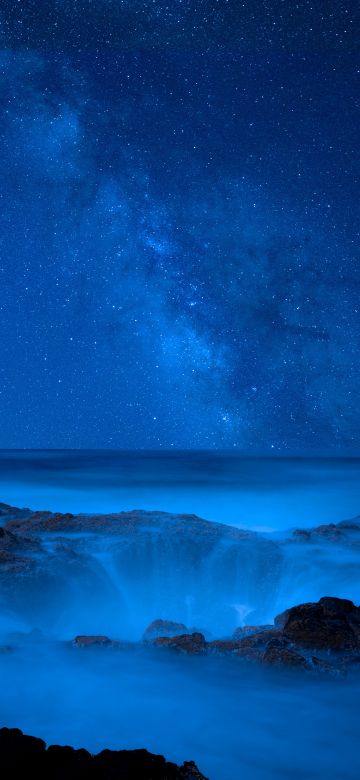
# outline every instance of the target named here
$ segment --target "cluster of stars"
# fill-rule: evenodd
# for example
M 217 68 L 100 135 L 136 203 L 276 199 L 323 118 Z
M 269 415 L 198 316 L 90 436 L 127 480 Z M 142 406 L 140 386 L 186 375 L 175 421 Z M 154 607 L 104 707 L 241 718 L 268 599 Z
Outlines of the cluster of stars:
M 314 3 L 236 2 L 229 0 L 134 0 L 81 2 L 20 0 L 16 5 L 5 0 L 0 11 L 3 49 L 0 55 L 2 77 L 0 277 L 1 445 L 7 447 L 234 448 L 249 451 L 298 452 L 324 450 L 354 451 L 360 440 L 356 390 L 360 378 L 358 296 L 359 282 L 357 193 L 358 175 L 356 72 L 353 60 L 355 11 L 340 1 L 326 17 Z

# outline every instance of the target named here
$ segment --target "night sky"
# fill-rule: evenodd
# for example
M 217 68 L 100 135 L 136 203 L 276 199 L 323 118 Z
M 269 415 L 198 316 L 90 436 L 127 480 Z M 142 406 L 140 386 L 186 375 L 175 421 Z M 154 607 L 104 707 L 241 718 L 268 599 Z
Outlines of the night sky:
M 356 453 L 360 443 L 360 320 L 358 79 L 359 21 L 356 2 L 263 0 L 1 0 L 0 269 L 0 447 L 235 449 L 255 453 Z

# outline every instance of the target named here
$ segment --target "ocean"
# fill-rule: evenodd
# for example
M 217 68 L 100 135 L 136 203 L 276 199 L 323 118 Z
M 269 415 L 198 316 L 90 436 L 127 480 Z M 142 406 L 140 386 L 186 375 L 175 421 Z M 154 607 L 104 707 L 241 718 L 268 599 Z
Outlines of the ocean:
M 253 530 L 269 531 L 311 526 L 350 518 L 360 514 L 360 458 L 268 458 L 244 457 L 232 452 L 182 452 L 43 450 L 1 450 L 0 455 L 0 500 L 5 503 L 35 509 L 79 513 L 117 512 L 123 510 L 146 509 L 195 514 L 206 519 Z

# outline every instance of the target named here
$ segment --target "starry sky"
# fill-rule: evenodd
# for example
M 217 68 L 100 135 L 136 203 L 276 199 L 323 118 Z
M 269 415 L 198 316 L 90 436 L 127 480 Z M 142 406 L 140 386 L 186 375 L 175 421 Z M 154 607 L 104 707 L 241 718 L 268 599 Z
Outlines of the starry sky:
M 254 453 L 357 453 L 360 445 L 360 319 L 358 87 L 359 17 L 357 3 L 317 0 L 91 0 L 2 0 L 0 11 L 1 124 L 0 129 L 0 447 L 234 449 Z

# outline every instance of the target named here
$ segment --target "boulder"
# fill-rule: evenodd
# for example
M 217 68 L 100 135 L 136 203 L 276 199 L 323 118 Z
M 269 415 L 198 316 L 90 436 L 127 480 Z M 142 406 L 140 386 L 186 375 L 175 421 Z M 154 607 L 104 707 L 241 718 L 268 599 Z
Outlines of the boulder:
M 143 639 L 147 642 L 159 637 L 174 637 L 182 634 L 189 633 L 189 631 L 185 624 L 161 619 L 156 619 L 144 630 Z
M 262 656 L 262 662 L 265 664 L 277 666 L 284 666 L 294 668 L 298 668 L 307 669 L 311 668 L 309 662 L 303 655 L 288 647 L 284 640 L 278 639 L 271 639 L 269 642 Z
M 72 644 L 76 647 L 81 649 L 88 648 L 119 648 L 123 645 L 119 641 L 113 640 L 106 636 L 100 635 L 78 635 L 73 639 Z
M 359 621 L 360 611 L 351 601 L 332 597 L 324 597 L 315 603 L 306 603 L 291 608 L 275 618 L 275 626 L 282 631 L 283 636 L 299 647 L 313 649 L 322 649 L 331 651 L 354 650 L 360 650 L 359 632 L 360 626 Z
M 269 630 L 266 626 L 261 632 L 260 630 L 254 633 L 237 640 L 241 648 L 247 648 L 251 649 L 256 648 L 256 649 L 265 647 L 270 640 L 274 638 L 275 639 L 279 637 L 281 633 L 278 629 L 272 626 Z
M 194 655 L 203 654 L 206 652 L 207 646 L 204 635 L 198 632 L 195 632 L 191 634 L 184 634 L 173 637 L 156 637 L 153 643 L 156 647 L 161 647 L 173 649 L 185 654 Z

